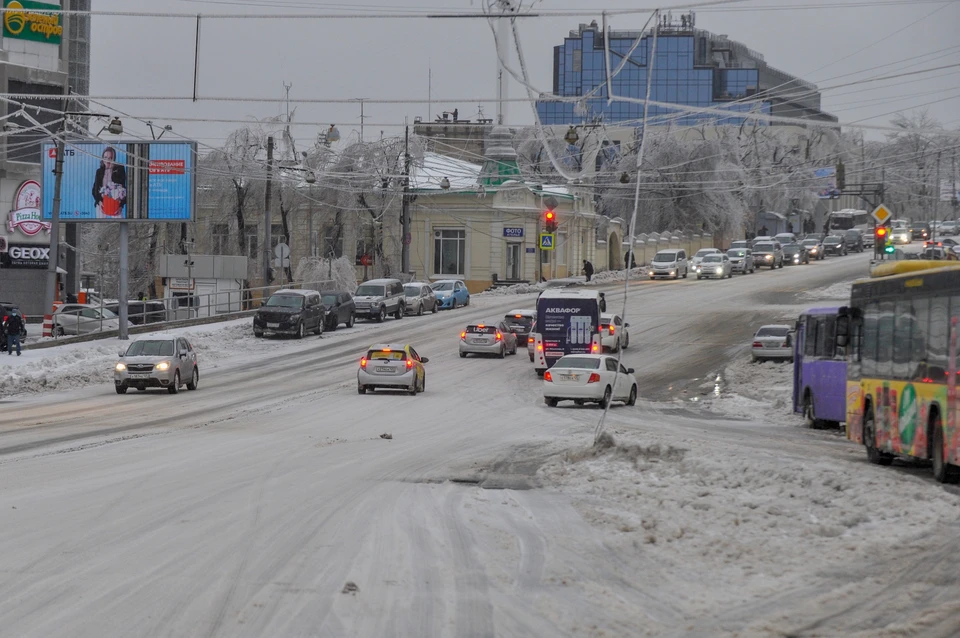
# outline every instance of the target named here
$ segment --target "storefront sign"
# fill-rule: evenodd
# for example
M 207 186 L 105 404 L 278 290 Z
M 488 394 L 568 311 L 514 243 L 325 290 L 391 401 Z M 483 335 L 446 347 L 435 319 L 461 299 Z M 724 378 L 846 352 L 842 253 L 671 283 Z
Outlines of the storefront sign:
M 192 290 L 194 287 L 194 280 L 190 278 L 170 278 L 169 281 L 168 287 L 173 290 Z
M 43 3 L 30 0 L 5 0 L 4 5 L 3 28 L 3 37 L 35 41 L 51 44 L 60 45 L 63 32 L 63 27 L 61 23 L 61 14 L 55 12 L 60 11 L 61 7 L 56 4 Z
M 51 223 L 42 221 L 40 208 L 41 196 L 41 188 L 39 183 L 33 180 L 29 180 L 22 183 L 17 192 L 13 204 L 13 209 L 8 214 L 7 228 L 11 234 L 18 231 L 27 236 L 32 237 L 45 230 L 48 236 L 51 231 Z
M 524 237 L 524 227 L 503 227 L 503 236 L 509 238 L 520 238 Z
M 3 257 L 3 266 L 10 268 L 45 268 L 49 265 L 50 250 L 49 246 L 10 244 L 7 252 Z

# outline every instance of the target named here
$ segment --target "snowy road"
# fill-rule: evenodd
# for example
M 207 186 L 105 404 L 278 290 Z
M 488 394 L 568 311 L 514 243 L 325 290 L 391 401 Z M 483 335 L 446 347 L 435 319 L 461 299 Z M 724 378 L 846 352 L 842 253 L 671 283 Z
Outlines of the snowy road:
M 620 446 L 604 450 L 589 449 L 599 412 L 591 408 L 547 409 L 528 358 L 459 359 L 456 348 L 459 331 L 468 320 L 489 320 L 533 302 L 533 296 L 477 298 L 467 309 L 340 331 L 321 340 L 263 342 L 246 335 L 203 376 L 198 392 L 116 395 L 107 383 L 0 402 L 0 636 L 504 636 L 765 635 L 892 635 L 905 620 L 903 635 L 951 635 L 960 613 L 956 563 L 960 498 L 911 468 L 868 467 L 860 450 L 833 434 L 801 430 L 793 416 L 732 420 L 688 400 L 706 376 L 720 371 L 759 325 L 812 304 L 797 294 L 863 275 L 867 258 L 856 256 L 722 281 L 634 282 L 627 307 L 632 336 L 625 362 L 636 369 L 646 398 L 636 409 L 614 407 L 607 422 Z M 409 341 L 427 358 L 427 392 L 421 395 L 356 395 L 355 371 L 361 351 L 372 341 Z M 619 312 L 623 294 L 612 291 L 610 309 Z

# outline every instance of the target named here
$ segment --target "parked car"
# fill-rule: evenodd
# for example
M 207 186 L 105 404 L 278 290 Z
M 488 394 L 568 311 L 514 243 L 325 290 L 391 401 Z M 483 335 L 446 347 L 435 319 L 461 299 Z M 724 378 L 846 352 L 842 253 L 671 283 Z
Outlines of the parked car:
M 115 391 L 119 394 L 125 394 L 132 386 L 141 392 L 149 388 L 166 388 L 170 394 L 176 394 L 182 385 L 186 385 L 188 390 L 196 390 L 199 382 L 199 374 L 197 353 L 187 339 L 179 337 L 153 338 L 134 341 L 126 350 L 118 353 L 120 357 L 114 368 Z
M 797 242 L 797 238 L 795 234 L 790 232 L 783 232 L 785 233 L 780 233 L 774 236 L 773 239 L 783 245 L 789 244 Z
M 800 244 L 805 248 L 811 259 L 822 260 L 825 258 L 825 251 L 819 238 L 809 238 L 809 237 L 802 240 Z
M 783 267 L 783 254 L 781 245 L 778 242 L 768 241 L 755 244 L 753 250 L 754 263 L 759 267 L 768 267 L 772 269 Z
M 368 391 L 373 391 L 379 388 L 405 391 L 412 396 L 425 391 L 426 378 L 424 365 L 430 360 L 425 357 L 421 357 L 410 344 L 375 344 L 370 346 L 361 360 L 357 375 L 359 394 L 364 394 Z
M 712 254 L 719 254 L 721 251 L 715 248 L 704 248 L 697 251 L 694 255 L 691 261 L 690 267 L 696 271 L 705 256 Z
M 810 264 L 810 255 L 804 246 L 798 243 L 791 243 L 782 246 L 784 261 L 786 265 Z
M 630 324 L 625 322 L 618 314 L 613 314 L 601 313 L 601 346 L 604 352 L 618 352 L 622 349 L 626 349 L 629 345 L 629 333 L 628 329 Z
M 755 271 L 755 265 L 752 250 L 745 248 L 732 248 L 727 251 L 727 255 L 730 260 L 732 272 L 741 274 L 752 273 Z
M 405 313 L 405 301 L 403 285 L 398 279 L 386 278 L 367 281 L 359 285 L 354 294 L 354 299 L 356 310 L 356 316 L 381 322 L 389 315 L 391 315 L 396 319 L 401 319 Z
M 948 236 L 946 235 L 954 236 L 960 233 L 960 223 L 955 220 L 949 220 L 942 222 L 938 230 L 938 235 Z
M 410 314 L 422 315 L 426 310 L 435 313 L 438 311 L 439 302 L 435 293 L 428 283 L 420 282 L 411 282 L 404 284 L 405 313 Z
M 925 241 L 931 237 L 931 229 L 929 224 L 925 222 L 912 222 L 909 227 L 911 238 L 911 240 L 917 239 Z
M 127 304 L 128 322 L 133 325 L 141 325 L 165 322 L 167 317 L 166 307 L 163 301 L 157 300 L 129 300 Z M 104 306 L 119 317 L 119 302 L 112 302 Z
M 770 359 L 787 360 L 793 360 L 793 352 L 791 332 L 791 327 L 787 325 L 764 325 L 756 332 L 753 339 L 751 352 L 753 361 Z
M 53 330 L 57 336 L 86 334 L 103 330 L 119 330 L 120 326 L 119 317 L 105 307 L 83 304 L 63 304 L 56 309 L 53 315 Z
M 314 290 L 281 289 L 271 295 L 256 312 L 253 319 L 253 330 L 255 338 L 267 335 L 291 335 L 302 339 L 308 331 L 321 336 L 325 326 L 325 312 L 319 292 Z
M 862 253 L 864 250 L 864 234 L 858 229 L 848 229 L 842 236 L 847 247 L 848 252 L 853 252 Z
M 674 279 L 681 277 L 686 278 L 688 273 L 689 265 L 685 251 L 686 250 L 681 249 L 677 250 L 664 250 L 656 253 L 650 264 L 649 271 L 649 275 L 651 279 L 655 279 L 659 277 L 671 277 Z
M 571 354 L 562 357 L 549 369 L 544 373 L 543 382 L 544 400 L 547 407 L 556 407 L 560 400 L 571 400 L 579 406 L 589 402 L 597 403 L 601 409 L 605 408 L 613 401 L 621 401 L 630 406 L 635 405 L 638 392 L 638 386 L 632 369 L 617 363 L 617 357 L 609 355 Z
M 533 326 L 535 322 L 536 310 L 530 309 L 516 309 L 507 312 L 504 318 L 504 322 L 511 331 L 524 340 L 523 343 L 526 343 L 525 339 L 533 332 Z
M 822 244 L 825 254 L 844 256 L 848 254 L 847 246 L 842 237 L 838 235 L 830 235 L 825 238 Z
M 717 253 L 705 256 L 696 270 L 698 280 L 705 278 L 732 278 L 732 265 L 728 256 L 722 253 Z
M 459 280 L 440 280 L 430 285 L 435 293 L 439 302 L 441 309 L 454 309 L 460 306 L 467 306 L 470 302 L 470 294 L 464 282 Z
M 746 240 L 737 240 L 732 242 L 728 250 L 742 250 L 750 248 L 750 243 Z
M 461 358 L 465 358 L 469 354 L 486 354 L 495 355 L 502 359 L 507 354 L 516 354 L 518 350 L 518 336 L 510 330 L 502 320 L 495 325 L 488 325 L 483 323 L 475 324 L 470 324 L 460 333 L 459 352 Z
M 321 303 L 323 306 L 325 318 L 324 323 L 325 330 L 333 331 L 337 329 L 340 324 L 345 324 L 346 328 L 351 328 L 355 324 L 356 310 L 356 306 L 352 296 L 349 292 L 341 291 L 325 291 L 321 293 Z

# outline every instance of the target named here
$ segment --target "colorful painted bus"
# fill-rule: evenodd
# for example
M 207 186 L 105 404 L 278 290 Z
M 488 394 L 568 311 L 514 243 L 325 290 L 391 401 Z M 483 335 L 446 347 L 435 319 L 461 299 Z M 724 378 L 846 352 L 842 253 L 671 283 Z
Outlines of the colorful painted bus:
M 839 310 L 837 324 L 837 346 L 847 349 L 847 438 L 864 445 L 870 462 L 888 466 L 896 456 L 932 461 L 934 477 L 940 482 L 956 482 L 960 477 L 960 425 L 957 421 L 957 351 L 960 316 L 960 266 L 945 266 L 944 262 L 913 260 L 886 263 L 873 269 L 870 279 L 853 283 L 850 306 Z
M 561 357 L 568 354 L 601 353 L 600 318 L 600 294 L 597 290 L 579 289 L 549 289 L 540 294 L 537 304 L 536 332 L 532 335 L 534 339 L 534 363 L 537 374 L 541 376 Z
M 846 391 L 847 365 L 844 348 L 837 348 L 836 329 L 840 308 L 836 307 L 811 308 L 800 315 L 796 324 L 794 344 L 794 368 L 793 409 L 795 413 L 803 415 L 808 427 L 819 429 L 838 426 L 846 420 Z

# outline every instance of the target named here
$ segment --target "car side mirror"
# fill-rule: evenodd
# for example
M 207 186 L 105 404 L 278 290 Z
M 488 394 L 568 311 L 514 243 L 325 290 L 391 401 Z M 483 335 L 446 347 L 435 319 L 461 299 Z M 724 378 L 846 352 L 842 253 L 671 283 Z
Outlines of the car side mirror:
M 628 368 L 627 370 L 628 374 L 633 374 L 635 373 L 635 369 L 633 368 Z
M 421 363 L 423 363 L 425 364 L 429 362 L 429 358 L 425 357 L 421 357 Z
M 123 357 L 125 356 L 125 351 L 121 350 L 122 351 L 118 351 L 118 356 L 122 358 Z
M 630 327 L 630 323 L 624 323 L 624 327 Z

